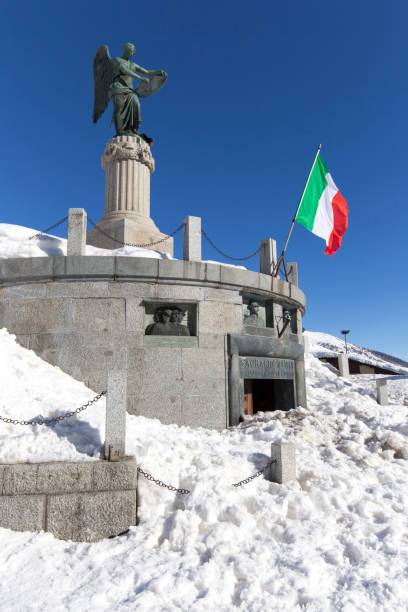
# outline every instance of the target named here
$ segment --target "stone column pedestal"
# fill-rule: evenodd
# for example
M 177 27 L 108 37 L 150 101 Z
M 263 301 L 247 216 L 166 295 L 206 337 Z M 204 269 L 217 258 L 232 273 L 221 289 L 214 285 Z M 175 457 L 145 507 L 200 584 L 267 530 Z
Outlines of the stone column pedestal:
M 105 189 L 105 213 L 94 229 L 87 233 L 87 243 L 98 247 L 110 249 L 120 248 L 122 242 L 141 244 L 145 245 L 157 241 L 167 235 L 161 233 L 150 216 L 150 175 L 154 170 L 154 161 L 149 146 L 140 136 L 116 136 L 107 143 L 102 159 L 102 166 L 106 172 Z M 143 247 L 173 255 L 173 237 L 159 244 Z

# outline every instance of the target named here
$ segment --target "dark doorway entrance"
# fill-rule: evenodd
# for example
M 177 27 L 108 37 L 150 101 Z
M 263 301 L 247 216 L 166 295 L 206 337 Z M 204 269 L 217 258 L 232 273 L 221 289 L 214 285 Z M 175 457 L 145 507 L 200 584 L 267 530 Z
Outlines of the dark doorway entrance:
M 244 379 L 244 411 L 246 415 L 251 415 L 260 412 L 264 412 L 276 410 L 287 410 L 295 408 L 295 400 L 293 380 L 269 379 Z

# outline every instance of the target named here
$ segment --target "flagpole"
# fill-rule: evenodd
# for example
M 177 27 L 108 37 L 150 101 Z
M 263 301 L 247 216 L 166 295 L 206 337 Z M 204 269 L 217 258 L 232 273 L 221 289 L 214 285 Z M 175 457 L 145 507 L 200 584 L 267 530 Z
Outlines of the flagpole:
M 273 272 L 273 276 L 275 277 L 278 275 L 280 267 L 283 261 L 284 255 L 286 251 L 291 234 L 292 233 L 296 217 L 308 185 L 311 176 L 319 154 L 322 146 L 323 145 L 319 144 L 313 163 L 306 182 L 300 199 L 295 212 L 282 252 L 278 260 Z

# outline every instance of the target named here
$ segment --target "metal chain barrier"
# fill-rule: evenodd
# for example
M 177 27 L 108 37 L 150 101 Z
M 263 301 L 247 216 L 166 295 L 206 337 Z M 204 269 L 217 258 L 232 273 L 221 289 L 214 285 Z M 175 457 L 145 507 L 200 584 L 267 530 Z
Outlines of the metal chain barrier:
M 239 487 L 247 484 L 256 478 L 262 475 L 266 470 L 272 463 L 276 463 L 276 460 L 271 460 L 260 470 L 254 474 L 236 483 L 233 483 L 232 487 Z
M 30 421 L 13 419 L 8 418 L 0 416 L 0 421 L 1 421 L 15 425 L 44 425 L 54 424 L 63 420 L 71 417 L 83 411 L 92 405 L 97 401 L 104 395 L 106 394 L 106 391 L 103 391 L 87 402 L 80 407 L 74 410 L 58 416 L 53 418 L 35 419 Z
M 137 467 L 137 471 L 141 474 L 148 480 L 154 483 L 159 486 L 180 494 L 189 494 L 192 492 L 190 490 L 183 488 L 177 488 L 171 485 L 169 485 L 160 480 L 153 477 L 152 475 L 145 471 L 141 467 Z M 231 485 L 234 487 L 239 487 L 247 484 L 256 478 L 262 475 L 266 470 L 272 463 L 276 463 L 276 460 L 271 460 L 260 470 L 247 478 L 240 481 Z
M 171 485 L 169 485 L 160 480 L 153 477 L 152 475 L 145 471 L 140 467 L 138 467 L 137 470 L 140 473 L 148 480 L 152 482 L 153 482 L 159 486 L 167 489 L 173 492 L 176 492 L 182 494 L 190 494 L 191 492 L 190 490 L 182 488 L 177 488 Z
M 68 217 L 69 216 L 66 216 L 53 225 L 29 237 L 28 240 L 31 240 L 37 238 L 42 235 L 47 233 L 51 230 L 57 227 L 66 221 L 67 221 Z
M 163 238 L 157 241 L 151 243 L 143 244 L 132 243 L 124 242 L 115 238 L 103 230 L 98 227 L 96 223 L 94 223 L 88 216 L 88 220 L 95 230 L 102 234 L 113 241 L 123 246 L 126 246 L 142 248 L 146 248 L 157 245 L 167 240 L 172 237 L 176 234 L 184 227 L 184 222 L 175 230 L 170 234 Z
M 203 235 L 212 247 L 220 254 L 224 257 L 231 260 L 240 261 L 244 261 L 250 259 L 259 253 L 261 249 L 261 246 L 253 253 L 251 255 L 244 257 L 235 257 L 228 255 L 219 249 L 209 237 L 206 232 L 202 228 L 202 233 Z

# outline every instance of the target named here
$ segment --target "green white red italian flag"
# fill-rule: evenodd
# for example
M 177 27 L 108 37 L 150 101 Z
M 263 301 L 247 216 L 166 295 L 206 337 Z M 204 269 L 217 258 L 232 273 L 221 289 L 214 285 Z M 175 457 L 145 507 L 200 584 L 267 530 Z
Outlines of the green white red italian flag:
M 318 153 L 297 212 L 295 217 L 296 221 L 318 236 L 326 240 L 325 254 L 331 255 L 335 253 L 341 244 L 343 236 L 348 226 L 348 209 L 346 201 L 339 191 L 322 159 Z

